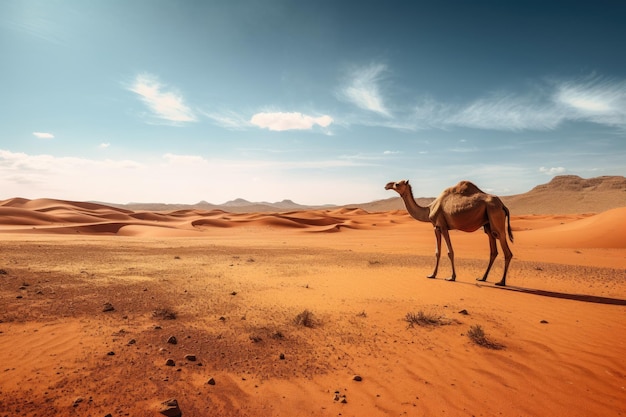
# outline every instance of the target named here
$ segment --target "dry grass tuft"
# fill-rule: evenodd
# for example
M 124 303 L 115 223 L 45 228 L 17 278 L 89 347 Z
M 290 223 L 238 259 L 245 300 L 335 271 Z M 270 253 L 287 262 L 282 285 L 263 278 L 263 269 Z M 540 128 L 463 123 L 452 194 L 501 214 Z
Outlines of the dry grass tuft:
M 421 310 L 416 313 L 412 312 L 407 313 L 404 319 L 408 324 L 409 327 L 414 327 L 415 325 L 422 326 L 437 326 L 450 324 L 450 321 L 444 319 L 440 316 L 436 314 L 431 312 L 427 313 Z
M 311 328 L 315 327 L 316 322 L 315 324 L 314 314 L 306 308 L 304 311 L 300 313 L 295 317 L 294 322 L 297 326 L 298 325 L 306 327 Z
M 476 324 L 471 326 L 467 334 L 471 341 L 476 344 L 483 347 L 490 349 L 499 350 L 504 348 L 504 346 L 489 339 L 480 325 Z

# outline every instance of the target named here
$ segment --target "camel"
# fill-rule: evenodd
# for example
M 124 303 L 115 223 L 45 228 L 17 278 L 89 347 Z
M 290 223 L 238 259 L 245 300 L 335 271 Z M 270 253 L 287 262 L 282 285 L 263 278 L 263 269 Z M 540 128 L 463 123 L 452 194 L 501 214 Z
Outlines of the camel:
M 478 281 L 486 281 L 490 270 L 498 253 L 495 239 L 499 240 L 505 259 L 502 280 L 494 284 L 500 286 L 505 286 L 508 268 L 513 255 L 507 243 L 507 224 L 509 238 L 513 243 L 513 236 L 510 224 L 510 213 L 499 197 L 485 193 L 472 183 L 468 181 L 462 181 L 455 185 L 444 190 L 437 199 L 426 207 L 419 206 L 413 196 L 412 188 L 407 179 L 396 182 L 389 182 L 385 187 L 386 191 L 392 189 L 400 195 L 406 206 L 408 213 L 418 221 L 433 223 L 436 240 L 436 263 L 433 273 L 427 277 L 435 279 L 438 271 L 441 248 L 441 236 L 445 240 L 452 269 L 452 275 L 446 280 L 455 282 L 456 276 L 454 261 L 454 254 L 448 230 L 459 230 L 467 232 L 472 232 L 482 227 L 489 238 L 490 252 L 490 261 L 482 278 L 477 278 Z

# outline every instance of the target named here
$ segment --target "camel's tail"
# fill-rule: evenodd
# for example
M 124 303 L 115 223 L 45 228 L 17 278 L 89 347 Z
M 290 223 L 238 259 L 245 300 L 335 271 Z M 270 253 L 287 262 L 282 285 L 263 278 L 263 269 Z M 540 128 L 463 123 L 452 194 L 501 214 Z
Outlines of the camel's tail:
M 513 242 L 514 240 L 514 239 L 510 223 L 510 213 L 508 208 L 504 205 L 503 204 L 503 209 L 507 218 L 508 234 L 510 241 Z

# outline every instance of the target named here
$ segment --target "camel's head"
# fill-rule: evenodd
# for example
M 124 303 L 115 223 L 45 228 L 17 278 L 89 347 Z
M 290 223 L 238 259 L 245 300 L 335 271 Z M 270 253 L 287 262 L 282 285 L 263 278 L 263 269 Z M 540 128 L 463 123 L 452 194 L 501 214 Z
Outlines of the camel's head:
M 385 189 L 388 190 L 392 189 L 399 193 L 402 196 L 409 186 L 409 181 L 407 180 L 400 180 L 402 181 L 394 182 L 390 182 L 386 184 Z

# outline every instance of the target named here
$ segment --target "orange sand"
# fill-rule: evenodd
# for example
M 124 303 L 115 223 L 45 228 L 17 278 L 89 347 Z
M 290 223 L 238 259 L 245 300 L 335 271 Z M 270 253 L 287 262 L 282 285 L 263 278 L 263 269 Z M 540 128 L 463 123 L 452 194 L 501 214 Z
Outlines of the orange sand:
M 134 212 L 87 203 L 14 199 L 0 202 L 0 266 L 7 274 L 0 274 L 0 416 L 116 415 L 157 416 L 161 401 L 176 397 L 184 415 L 257 416 L 362 416 L 413 415 L 489 416 L 493 415 L 554 416 L 626 415 L 626 207 L 595 214 L 513 216 L 514 254 L 506 289 L 492 286 L 502 273 L 502 257 L 498 258 L 487 283 L 476 283 L 488 259 L 488 243 L 484 233 L 451 233 L 457 261 L 458 282 L 425 279 L 434 265 L 434 238 L 430 225 L 416 222 L 403 211 L 370 213 L 357 209 L 238 214 L 219 211 Z M 490 340 L 504 347 L 498 351 L 475 345 L 466 335 L 473 325 L 480 325 Z M 447 325 L 409 327 L 405 315 L 421 311 L 439 318 Z M 294 318 L 305 310 L 313 313 L 314 327 L 295 325 Z M 155 314 L 160 309 L 176 312 L 174 321 Z M 449 274 L 449 263 L 444 254 L 440 275 Z M 175 345 L 166 342 L 173 334 L 179 342 Z M 167 358 L 174 359 L 176 366 L 164 366 Z M 198 356 L 196 361 L 185 359 L 186 353 Z M 347 400 L 335 402 L 335 391 Z M 102 311 L 107 301 L 115 310 Z

